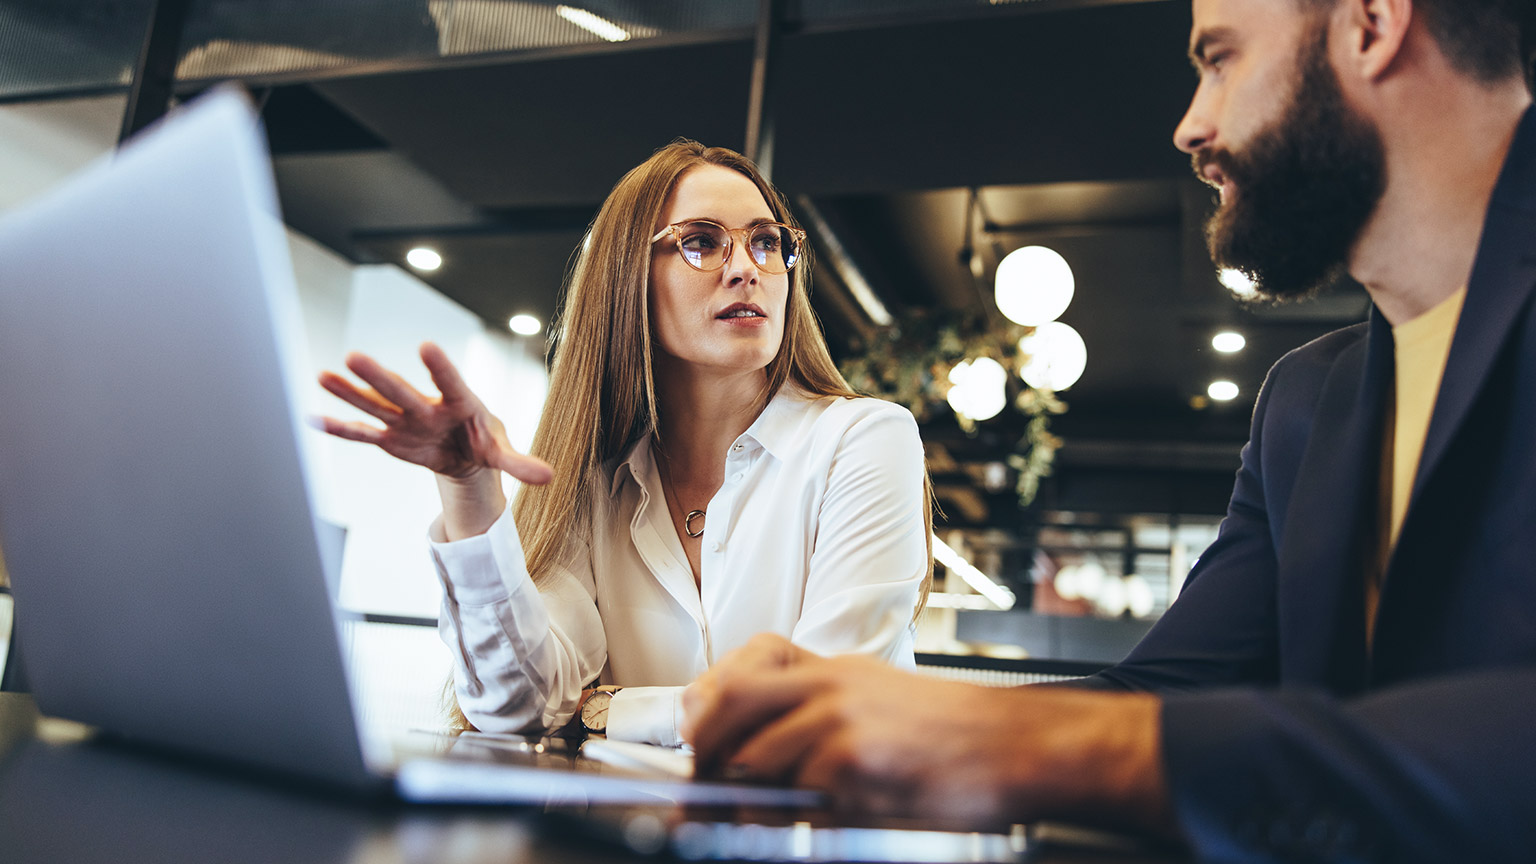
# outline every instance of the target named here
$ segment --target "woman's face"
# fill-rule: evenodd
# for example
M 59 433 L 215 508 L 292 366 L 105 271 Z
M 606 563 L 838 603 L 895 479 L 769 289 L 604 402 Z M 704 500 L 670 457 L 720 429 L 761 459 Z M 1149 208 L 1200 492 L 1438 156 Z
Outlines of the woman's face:
M 696 367 L 694 371 L 730 374 L 763 369 L 776 355 L 782 341 L 791 273 L 766 273 L 758 267 L 738 235 L 732 238 L 730 257 L 720 269 L 704 273 L 690 266 L 678 252 L 676 237 L 668 236 L 653 243 L 649 295 L 654 330 L 662 356 Z M 692 168 L 679 178 L 653 231 L 691 220 L 708 220 L 730 229 L 744 228 L 754 221 L 776 219 L 754 182 L 739 172 L 713 164 Z

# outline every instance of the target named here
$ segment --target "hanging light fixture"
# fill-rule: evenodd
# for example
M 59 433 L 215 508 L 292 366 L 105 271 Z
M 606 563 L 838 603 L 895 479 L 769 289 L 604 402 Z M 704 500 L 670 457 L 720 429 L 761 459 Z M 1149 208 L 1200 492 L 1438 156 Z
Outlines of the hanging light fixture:
M 1034 332 L 1022 338 L 1018 344 L 1018 349 L 1027 359 L 1019 371 L 1020 377 L 1033 388 L 1044 390 L 1059 391 L 1069 388 L 1079 379 L 1085 370 L 1087 357 L 1086 346 L 1080 334 L 1069 325 L 1058 321 L 1052 321 L 1037 326 Z
M 1072 300 L 1075 289 L 1075 280 L 1070 266 L 1060 254 L 1044 246 L 1026 246 L 1009 253 L 998 265 L 995 281 L 995 298 L 998 308 L 1006 318 L 1025 326 L 1039 326 L 1055 320 L 1063 313 Z
M 1008 373 L 997 361 L 987 357 L 982 357 L 971 361 L 962 361 L 950 371 L 949 376 L 952 385 L 947 398 L 952 408 L 959 414 L 974 421 L 988 420 L 1000 413 L 1007 403 L 1006 386 Z

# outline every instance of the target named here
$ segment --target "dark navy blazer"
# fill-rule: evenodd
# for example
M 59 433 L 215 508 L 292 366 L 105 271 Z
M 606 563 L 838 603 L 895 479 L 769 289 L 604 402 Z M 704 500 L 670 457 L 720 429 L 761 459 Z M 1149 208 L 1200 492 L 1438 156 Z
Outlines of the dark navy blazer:
M 1388 564 L 1371 651 L 1365 649 L 1363 584 L 1377 550 L 1383 418 L 1394 379 L 1392 330 L 1374 309 L 1368 322 L 1330 334 L 1288 354 L 1274 366 L 1257 400 L 1251 431 L 1220 536 L 1194 567 L 1178 600 L 1125 661 L 1088 684 L 1163 692 L 1162 732 L 1165 768 L 1182 828 L 1202 856 L 1222 860 L 1536 861 L 1536 303 L 1536 112 L 1524 117 L 1492 198 L 1399 541 Z

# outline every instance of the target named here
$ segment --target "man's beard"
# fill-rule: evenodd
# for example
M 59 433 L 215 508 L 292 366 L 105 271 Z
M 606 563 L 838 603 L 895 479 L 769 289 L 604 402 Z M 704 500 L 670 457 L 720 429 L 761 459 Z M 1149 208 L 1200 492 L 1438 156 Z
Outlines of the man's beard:
M 1207 242 L 1212 258 L 1219 267 L 1238 269 L 1254 279 L 1259 297 L 1274 301 L 1304 298 L 1335 279 L 1345 268 L 1349 254 L 1386 187 L 1383 148 L 1377 129 L 1347 104 L 1335 74 L 1328 64 L 1325 32 L 1316 32 L 1298 57 L 1298 84 L 1284 114 L 1241 151 L 1198 152 L 1194 158 L 1197 174 L 1204 164 L 1215 163 L 1231 184 L 1232 192 L 1206 224 Z

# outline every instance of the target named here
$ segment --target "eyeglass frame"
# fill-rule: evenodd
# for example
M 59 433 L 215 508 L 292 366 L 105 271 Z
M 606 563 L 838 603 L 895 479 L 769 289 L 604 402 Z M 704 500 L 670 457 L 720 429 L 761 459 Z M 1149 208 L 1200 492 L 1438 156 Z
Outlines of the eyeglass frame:
M 807 236 L 807 231 L 776 220 L 770 220 L 755 222 L 741 228 L 732 229 L 710 219 L 690 219 L 670 224 L 661 229 L 650 241 L 652 245 L 669 235 L 674 237 L 677 253 L 693 269 L 699 272 L 714 272 L 723 268 L 729 261 L 734 250 L 735 237 L 739 233 L 744 235 L 762 226 L 777 226 L 789 232 L 799 247 L 803 249 Z M 703 223 L 715 226 L 725 232 L 727 245 L 724 249 L 720 265 L 706 270 L 694 263 L 682 249 L 679 227 L 696 223 Z M 753 255 L 749 240 L 745 244 L 749 257 L 757 267 L 774 275 L 788 274 L 798 265 L 803 252 L 782 271 L 767 271 L 764 264 Z

